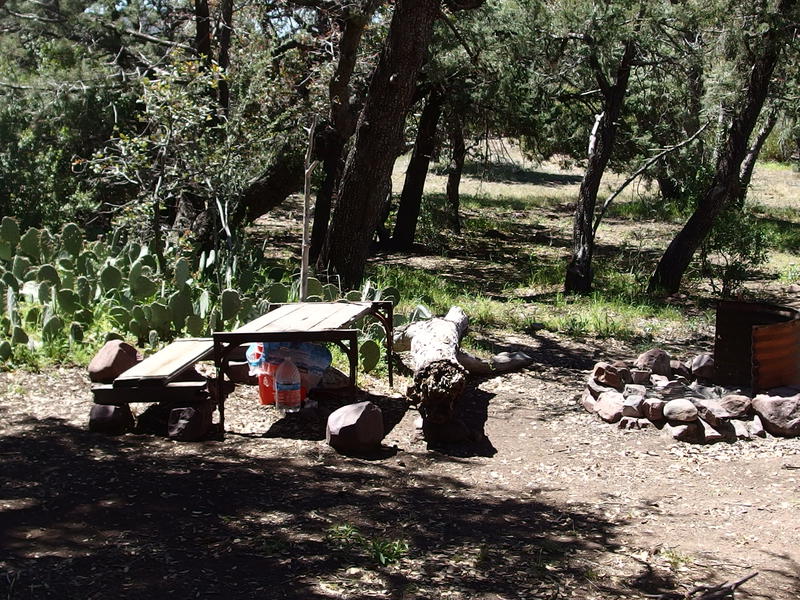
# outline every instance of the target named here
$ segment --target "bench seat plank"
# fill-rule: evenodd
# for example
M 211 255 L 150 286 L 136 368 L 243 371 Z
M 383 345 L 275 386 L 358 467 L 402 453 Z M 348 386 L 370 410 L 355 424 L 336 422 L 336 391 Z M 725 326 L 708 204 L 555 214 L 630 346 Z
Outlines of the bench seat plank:
M 209 338 L 188 338 L 174 341 L 158 352 L 152 355 L 125 372 L 114 380 L 113 387 L 128 387 L 146 385 L 162 385 L 168 382 L 182 372 L 189 366 L 213 354 L 213 341 Z

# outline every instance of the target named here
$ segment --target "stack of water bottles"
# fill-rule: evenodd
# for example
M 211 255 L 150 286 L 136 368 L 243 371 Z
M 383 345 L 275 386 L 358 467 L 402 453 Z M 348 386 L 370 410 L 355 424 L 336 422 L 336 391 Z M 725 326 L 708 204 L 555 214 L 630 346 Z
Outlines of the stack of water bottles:
M 276 409 L 284 413 L 298 412 L 306 392 L 302 385 L 301 375 L 290 354 L 289 348 L 281 347 L 277 351 L 269 352 L 269 344 L 256 343 L 249 346 L 247 353 L 247 359 L 250 365 L 250 375 L 257 375 L 260 400 L 263 405 L 275 405 Z

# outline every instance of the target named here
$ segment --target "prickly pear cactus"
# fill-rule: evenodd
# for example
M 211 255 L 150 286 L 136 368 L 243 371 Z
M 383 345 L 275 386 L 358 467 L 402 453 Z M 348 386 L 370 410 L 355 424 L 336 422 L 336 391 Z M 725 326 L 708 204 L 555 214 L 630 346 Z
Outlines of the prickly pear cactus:
M 18 243 L 17 250 L 23 254 L 36 261 L 38 261 L 40 257 L 40 239 L 41 231 L 35 228 L 29 228 L 20 238 Z
M 71 315 L 80 310 L 81 306 L 80 298 L 77 293 L 70 289 L 61 289 L 56 294 L 56 298 L 60 311 L 65 314 Z
M 45 321 L 42 330 L 42 338 L 46 341 L 51 341 L 56 339 L 62 335 L 64 327 L 64 321 L 59 317 L 54 315 Z
M 179 258 L 175 265 L 173 280 L 176 286 L 180 288 L 188 282 L 192 275 L 190 262 L 184 258 Z
M 54 287 L 61 287 L 61 279 L 56 269 L 53 265 L 48 263 L 49 264 L 44 264 L 39 267 L 36 277 L 37 281 L 50 283 Z
M 372 371 L 378 364 L 380 357 L 380 346 L 373 340 L 367 339 L 359 346 L 359 355 L 362 369 L 366 372 Z
M 273 283 L 268 289 L 267 294 L 269 301 L 275 303 L 284 303 L 288 301 L 289 293 L 289 287 L 282 283 Z
M 5 340 L 0 342 L 0 360 L 5 361 L 9 360 L 12 355 L 12 347 L 9 341 Z
M 17 279 L 24 280 L 26 273 L 31 269 L 31 261 L 27 257 L 19 255 L 15 255 L 12 260 L 11 271 Z
M 24 330 L 19 326 L 14 326 L 11 337 L 11 343 L 16 345 L 21 344 L 27 344 L 29 340 L 28 336 Z
M 223 291 L 221 297 L 221 301 L 222 317 L 223 321 L 230 321 L 236 317 L 241 306 L 241 299 L 238 291 L 229 288 Z
M 6 215 L 0 222 L 0 260 L 10 261 L 20 239 L 20 233 L 19 226 L 16 220 Z
M 112 265 L 106 265 L 100 273 L 100 282 L 104 291 L 109 291 L 113 289 L 119 289 L 122 281 L 122 274 L 119 269 Z
M 74 257 L 78 256 L 83 246 L 83 233 L 75 223 L 67 223 L 62 227 L 61 236 L 62 246 L 65 251 Z
M 188 333 L 193 337 L 201 337 L 206 333 L 204 320 L 200 316 L 196 315 L 190 315 L 186 320 L 186 328 Z
M 83 341 L 84 337 L 84 332 L 83 327 L 80 323 L 76 322 L 72 322 L 70 326 L 70 339 L 74 342 L 78 343 Z

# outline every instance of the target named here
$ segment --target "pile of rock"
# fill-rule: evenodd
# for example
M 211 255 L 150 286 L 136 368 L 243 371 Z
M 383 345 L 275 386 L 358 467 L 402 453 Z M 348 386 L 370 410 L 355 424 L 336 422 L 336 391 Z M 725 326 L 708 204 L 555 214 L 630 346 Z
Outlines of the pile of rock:
M 719 387 L 713 384 L 714 368 L 713 355 L 701 354 L 686 362 L 672 359 L 663 349 L 652 349 L 640 355 L 631 366 L 622 361 L 596 363 L 581 400 L 585 409 L 608 423 L 617 423 L 620 429 L 643 429 L 654 425 L 678 440 L 696 443 L 750 439 L 764 436 L 768 433 L 778 436 L 800 436 L 800 387 L 779 388 L 753 397 L 745 390 Z

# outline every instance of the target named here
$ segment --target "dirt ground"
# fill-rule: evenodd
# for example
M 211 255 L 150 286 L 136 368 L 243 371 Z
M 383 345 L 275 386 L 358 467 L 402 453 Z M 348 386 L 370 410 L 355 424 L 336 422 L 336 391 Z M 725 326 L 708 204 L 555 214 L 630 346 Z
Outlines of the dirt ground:
M 612 340 L 578 342 L 543 330 L 528 336 L 489 331 L 479 333 L 494 351 L 521 349 L 536 358 L 533 366 L 520 372 L 471 380 L 458 412 L 479 440 L 469 444 L 429 447 L 414 425 L 419 413 L 404 400 L 402 377 L 391 391 L 384 380 L 362 377 L 360 396 L 320 399 L 320 409 L 282 418 L 257 402 L 257 389 L 241 385 L 228 401 L 225 441 L 179 443 L 148 435 L 103 436 L 89 432 L 90 386 L 82 370 L 59 368 L 40 374 L 0 372 L 0 597 L 9 599 L 204 598 L 456 600 L 636 598 L 759 574 L 736 592 L 736 598 L 788 600 L 800 597 L 800 439 L 774 439 L 700 446 L 677 443 L 654 430 L 624 432 L 585 413 L 577 400 L 592 364 L 601 359 L 633 359 L 638 349 Z M 537 243 L 560 256 L 569 248 L 569 200 L 580 177 L 547 178 L 539 187 L 511 182 L 503 190 L 478 188 L 492 194 L 554 195 L 556 209 L 509 215 L 521 237 L 503 241 L 511 248 Z M 339 404 L 369 398 L 383 409 L 387 433 L 381 453 L 367 457 L 339 456 L 324 441 L 325 415 Z M 688 338 L 678 331 L 663 347 L 682 360 L 711 347 L 712 330 Z M 291 209 L 278 213 L 286 227 L 270 221 L 271 247 L 297 243 L 298 223 Z M 609 220 L 606 234 L 619 241 L 656 225 Z M 486 268 L 511 267 L 507 258 L 494 263 L 471 255 L 470 274 L 488 279 Z M 454 261 L 435 256 L 427 261 L 445 276 L 461 274 Z M 786 185 L 782 205 L 797 205 L 796 193 Z M 797 292 L 776 299 L 797 302 Z M 787 180 L 795 187 L 800 181 L 794 173 Z M 774 176 L 757 173 L 757 183 Z
M 530 370 L 472 381 L 459 411 L 466 424 L 484 436 L 476 443 L 429 448 L 415 427 L 417 412 L 381 380 L 362 381 L 371 391 L 361 394 L 383 407 L 388 433 L 381 453 L 368 457 L 342 457 L 324 443 L 324 414 L 335 406 L 321 402 L 319 412 L 279 417 L 272 409 L 258 405 L 256 389 L 240 385 L 228 401 L 226 440 L 181 444 L 149 435 L 101 436 L 86 429 L 91 400 L 88 381 L 80 370 L 60 369 L 44 374 L 0 373 L 0 541 L 0 594 L 8 598 L 391 598 L 395 599 L 630 598 L 760 574 L 737 591 L 737 598 L 790 599 L 800 596 L 800 532 L 796 527 L 799 499 L 800 440 L 774 439 L 703 446 L 675 443 L 656 430 L 623 432 L 584 413 L 576 400 L 592 363 L 600 358 L 633 356 L 624 345 L 579 344 L 548 333 L 505 339 L 508 348 L 522 348 L 537 358 Z M 409 551 L 396 562 L 382 567 L 372 551 L 337 541 L 332 533 L 353 528 L 372 544 L 395 540 L 407 543 Z

